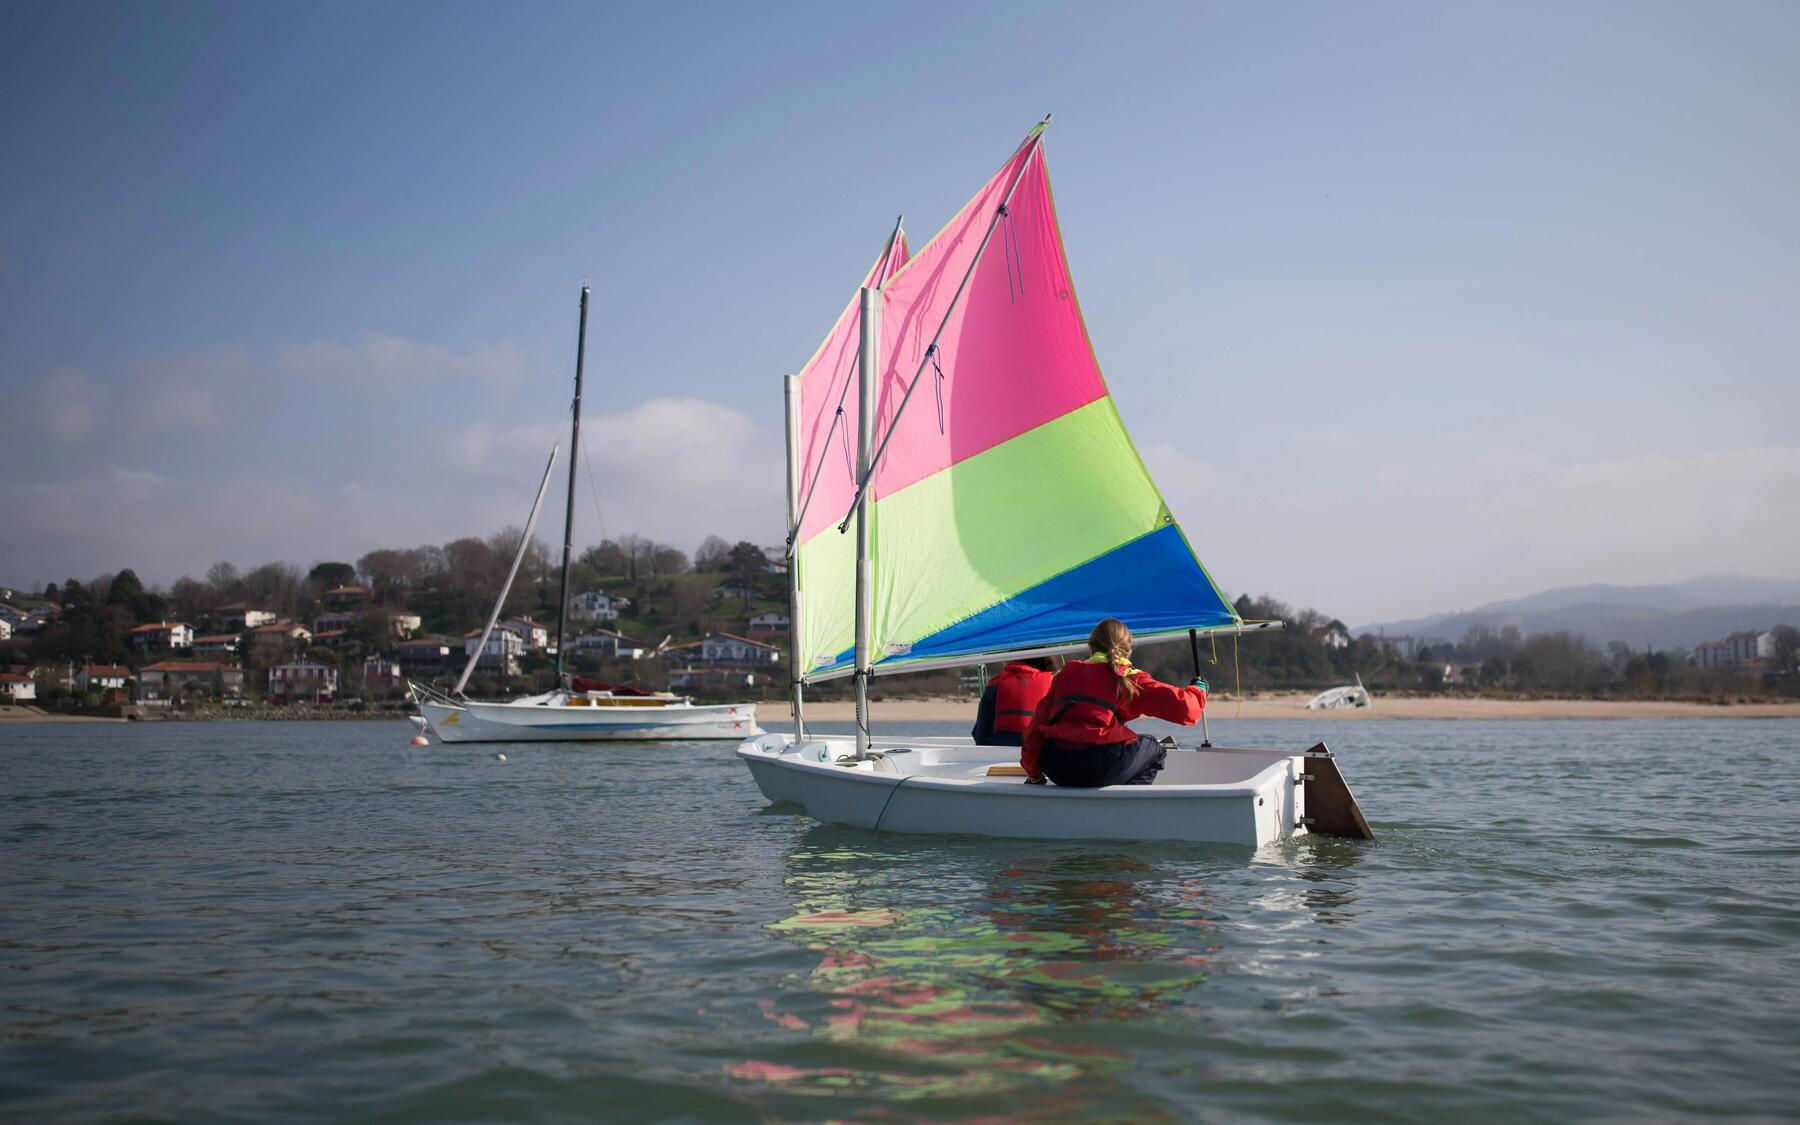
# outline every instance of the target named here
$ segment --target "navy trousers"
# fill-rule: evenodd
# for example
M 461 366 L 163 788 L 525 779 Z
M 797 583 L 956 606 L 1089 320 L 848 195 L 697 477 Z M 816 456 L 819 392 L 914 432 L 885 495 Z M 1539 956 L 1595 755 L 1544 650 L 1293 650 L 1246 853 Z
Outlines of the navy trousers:
M 1055 784 L 1068 787 L 1095 788 L 1118 784 L 1150 785 L 1154 783 L 1156 773 L 1164 768 L 1166 749 L 1150 736 L 1139 736 L 1135 742 L 1096 746 L 1068 743 L 1046 739 L 1041 748 L 1038 762 L 1040 770 Z

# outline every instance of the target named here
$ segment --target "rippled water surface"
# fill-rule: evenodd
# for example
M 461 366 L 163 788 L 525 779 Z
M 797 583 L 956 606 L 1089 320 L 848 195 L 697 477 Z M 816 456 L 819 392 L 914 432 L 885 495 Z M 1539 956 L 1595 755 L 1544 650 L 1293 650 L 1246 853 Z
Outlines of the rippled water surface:
M 1 726 L 0 1115 L 16 1120 L 885 1120 L 1202 1119 L 1619 1120 L 1710 1115 L 1791 1120 L 1800 1090 L 1800 836 L 1790 814 L 1800 778 L 1800 722 L 1711 720 L 1693 722 L 1236 724 L 1233 742 L 1298 748 L 1328 737 L 1380 837 L 1373 844 L 1311 839 L 1259 850 L 889 836 L 818 825 L 766 806 L 728 746 L 521 746 L 412 749 L 399 722 Z M 953 725 L 894 725 L 888 733 L 953 733 Z

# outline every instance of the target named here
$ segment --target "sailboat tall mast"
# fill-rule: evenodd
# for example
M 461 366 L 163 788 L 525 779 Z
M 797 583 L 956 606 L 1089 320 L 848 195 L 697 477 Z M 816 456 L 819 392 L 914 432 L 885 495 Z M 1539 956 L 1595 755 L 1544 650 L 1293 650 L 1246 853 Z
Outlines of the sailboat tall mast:
M 571 561 L 573 524 L 577 486 L 577 464 L 579 457 L 579 433 L 586 331 L 590 289 L 585 281 L 581 288 L 576 371 L 572 415 L 571 451 L 559 587 L 555 673 L 558 687 L 562 686 L 565 660 L 565 630 L 568 607 L 568 583 Z

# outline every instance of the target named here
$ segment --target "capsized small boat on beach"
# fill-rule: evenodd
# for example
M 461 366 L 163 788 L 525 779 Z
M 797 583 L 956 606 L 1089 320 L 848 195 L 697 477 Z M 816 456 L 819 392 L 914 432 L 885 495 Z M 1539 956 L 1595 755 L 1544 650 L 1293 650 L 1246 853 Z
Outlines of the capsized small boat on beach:
M 1357 675 L 1355 684 L 1336 687 L 1319 693 L 1304 705 L 1305 710 L 1325 710 L 1355 708 L 1368 708 L 1372 706 L 1372 696 Z
M 1310 832 L 1366 838 L 1372 834 L 1327 749 L 1172 748 L 1156 784 L 1085 789 L 1026 785 L 1016 748 L 977 746 L 967 739 L 876 740 L 871 731 L 866 689 L 873 676 L 1085 651 L 1085 637 L 1101 617 L 1123 620 L 1140 646 L 1186 639 L 1198 657 L 1198 638 L 1278 629 L 1280 622 L 1244 621 L 1203 569 L 1130 440 L 1098 369 L 1069 275 L 1042 152 L 1047 117 L 952 221 L 911 257 L 898 224 L 859 291 L 801 373 L 786 379 L 794 733 L 747 739 L 737 751 L 767 799 L 800 805 L 817 820 L 892 831 L 1028 837 L 1182 840 L 1257 845 Z M 854 737 L 810 737 L 803 716 L 805 686 L 854 676 L 858 721 Z

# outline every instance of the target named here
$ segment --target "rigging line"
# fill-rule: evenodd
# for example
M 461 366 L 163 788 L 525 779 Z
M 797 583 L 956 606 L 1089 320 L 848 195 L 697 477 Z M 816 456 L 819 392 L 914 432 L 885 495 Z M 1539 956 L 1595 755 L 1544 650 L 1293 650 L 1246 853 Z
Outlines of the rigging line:
M 590 494 L 595 508 L 598 526 L 603 543 L 607 537 L 605 528 L 604 517 L 598 502 L 598 491 L 587 447 L 584 445 L 581 451 L 590 484 Z
M 1013 267 L 1013 256 L 1011 252 L 1011 234 L 1012 228 L 1009 209 L 1003 204 L 998 208 L 1002 237 L 1002 257 L 1006 269 L 1009 289 L 1009 299 L 1016 305 L 1017 295 L 1014 288 Z
M 931 349 L 931 357 L 933 365 L 936 370 L 935 381 L 936 400 L 938 420 L 941 436 L 946 435 L 945 417 L 943 395 L 943 385 L 945 376 L 937 356 L 938 348 L 934 344 Z

